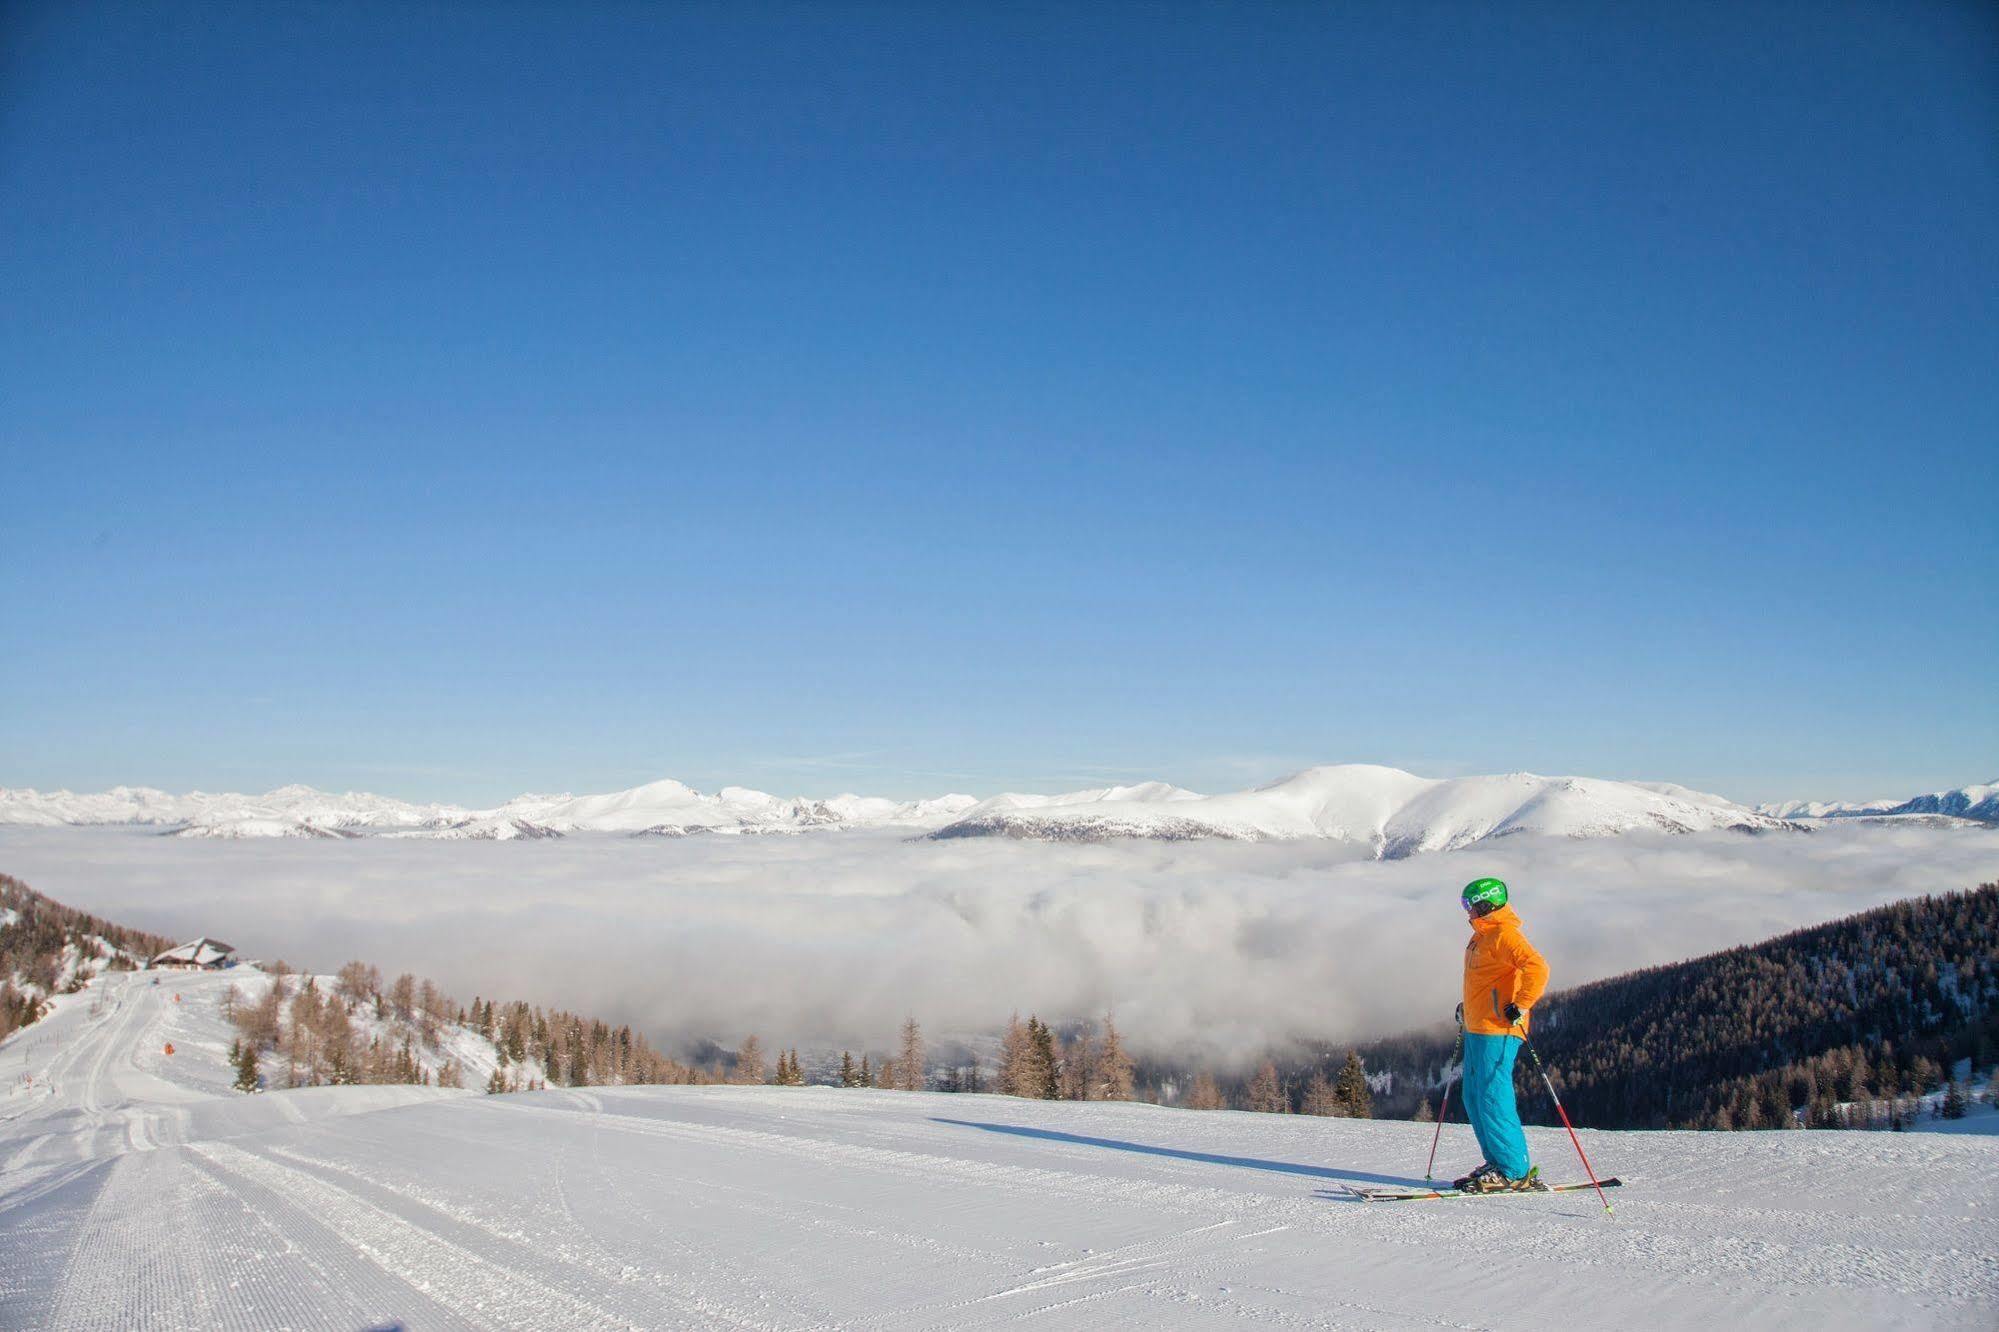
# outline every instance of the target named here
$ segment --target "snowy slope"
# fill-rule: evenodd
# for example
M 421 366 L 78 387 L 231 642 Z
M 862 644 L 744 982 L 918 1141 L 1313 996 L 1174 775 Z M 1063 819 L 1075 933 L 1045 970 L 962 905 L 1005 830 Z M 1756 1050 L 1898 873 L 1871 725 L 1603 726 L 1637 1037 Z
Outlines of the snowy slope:
M 1865 802 L 1789 801 L 1759 806 L 1759 811 L 1786 819 L 1819 819 L 1861 817 L 1882 818 L 1924 817 L 1956 819 L 1999 825 L 1999 781 L 1940 791 L 1905 799 L 1889 799 Z
M 491 1097 L 404 1087 L 342 1087 L 244 1097 L 228 1092 L 218 978 L 179 977 L 181 1005 L 143 977 L 114 977 L 0 1048 L 0 1327 L 355 1328 L 392 1321 L 419 1328 L 989 1328 L 1023 1323 L 1062 1328 L 1990 1327 L 1999 1295 L 1999 1212 L 1989 1196 L 1999 1139 L 1932 1134 L 1584 1132 L 1593 1161 L 1626 1180 L 1612 1221 L 1589 1195 L 1367 1205 L 1340 1194 L 1338 1185 L 1411 1182 L 1429 1151 L 1429 1126 L 817 1088 L 622 1088 Z M 1563 1135 L 1532 1130 L 1535 1154 L 1557 1176 L 1576 1173 Z M 1439 1164 L 1463 1168 L 1476 1152 L 1466 1128 L 1448 1125 Z
M 941 838 L 996 835 L 1054 840 L 1101 840 L 1114 837 L 1273 839 L 1324 838 L 1364 845 L 1383 858 L 1463 847 L 1486 839 L 1522 833 L 1566 837 L 1599 837 L 1634 831 L 1777 830 L 1796 826 L 1687 788 L 1523 773 L 1437 780 L 1371 764 L 1317 767 L 1250 791 L 1203 797 L 1169 787 L 1170 794 L 1132 795 L 1130 787 L 1054 800 L 1006 795 L 973 807 L 959 820 L 930 835 Z

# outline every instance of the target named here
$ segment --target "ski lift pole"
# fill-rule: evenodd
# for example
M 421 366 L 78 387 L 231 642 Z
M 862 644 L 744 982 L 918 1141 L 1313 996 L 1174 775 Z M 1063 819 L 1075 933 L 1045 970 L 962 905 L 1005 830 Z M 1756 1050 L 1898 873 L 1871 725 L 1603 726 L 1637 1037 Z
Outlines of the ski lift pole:
M 1460 1062 L 1464 1033 L 1462 1002 L 1457 1007 L 1456 1014 L 1458 1031 L 1450 1063 L 1446 1067 L 1446 1076 L 1433 1139 L 1433 1143 L 1424 1178 L 1427 1183 L 1433 1179 L 1434 1162 L 1441 1136 L 1441 1130 L 1448 1111 L 1451 1080 L 1448 1075 L 1450 1067 Z
M 1570 1137 L 1592 1185 L 1596 1189 L 1608 1215 L 1614 1215 L 1614 1211 L 1583 1150 L 1575 1130 L 1560 1100 L 1551 1078 L 1527 1036 L 1516 1021 L 1514 1027 L 1519 1033 L 1536 1071 L 1541 1077 L 1562 1122 Z

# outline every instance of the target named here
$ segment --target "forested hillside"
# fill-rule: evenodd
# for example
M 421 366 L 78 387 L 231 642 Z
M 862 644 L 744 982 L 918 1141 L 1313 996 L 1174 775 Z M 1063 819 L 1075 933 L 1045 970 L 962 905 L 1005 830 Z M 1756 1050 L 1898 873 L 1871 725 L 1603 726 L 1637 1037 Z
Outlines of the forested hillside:
M 0 1039 L 38 1018 L 50 996 L 104 969 L 139 966 L 174 942 L 143 931 L 126 928 L 55 902 L 8 875 L 0 874 Z
M 1910 1112 L 1906 1098 L 1940 1089 L 1958 1059 L 1983 1069 L 1999 1059 L 1999 883 L 1969 891 L 1913 899 L 1748 946 L 1549 994 L 1534 1010 L 1534 1044 L 1576 1121 L 1599 1127 L 1837 1127 L 1893 1124 Z M 1393 1073 L 1376 1113 L 1407 1116 L 1436 1101 L 1454 1033 L 1443 1028 L 1372 1042 L 1360 1051 L 1371 1074 Z M 1548 1099 L 1521 1059 L 1522 1115 L 1552 1123 Z
M 1999 1061 L 1999 883 L 1966 892 L 1917 898 L 1745 947 L 1548 994 L 1535 1010 L 1535 1044 L 1578 1122 L 1601 1128 L 1664 1127 L 1897 1126 L 1914 1113 L 1912 1098 L 1944 1089 L 1958 1060 L 1984 1070 Z M 414 975 L 387 980 L 361 961 L 316 978 L 277 962 L 243 970 L 229 997 L 247 1088 L 351 1082 L 432 1082 L 505 1091 L 534 1087 L 706 1081 L 804 1083 L 798 1052 L 781 1050 L 774 1078 L 755 1035 L 739 1051 L 682 1063 L 653 1049 L 640 1032 L 572 1013 L 477 997 L 467 1007 Z M 928 1059 L 913 1017 L 894 1057 L 842 1061 L 840 1085 L 997 1092 L 1042 1099 L 1157 1099 L 1189 1106 L 1340 1116 L 1422 1117 L 1438 1103 L 1454 1035 L 1442 1025 L 1287 1066 L 1267 1059 L 1234 1078 L 1156 1058 L 1132 1062 L 1107 1016 L 1100 1037 L 1089 1023 L 1061 1035 L 1037 1018 L 1011 1021 L 995 1068 Z M 51 996 L 106 968 L 136 965 L 172 942 L 67 908 L 0 874 L 0 1037 L 37 1018 Z M 1548 1099 L 1524 1059 L 1520 1069 L 1523 1116 L 1551 1123 Z
M 477 999 L 467 1008 L 430 982 L 407 974 L 386 981 L 373 966 L 351 961 L 335 976 L 311 976 L 278 961 L 237 970 L 225 1006 L 240 1034 L 238 1058 L 244 1089 L 348 1083 L 436 1083 L 455 1086 L 468 1079 L 490 1091 L 513 1091 L 533 1086 L 705 1081 L 713 1075 L 661 1055 L 633 1028 L 527 1003 Z M 41 1017 L 53 995 L 76 989 L 96 973 L 139 967 L 176 941 L 122 926 L 53 901 L 12 876 L 0 874 L 0 1039 Z

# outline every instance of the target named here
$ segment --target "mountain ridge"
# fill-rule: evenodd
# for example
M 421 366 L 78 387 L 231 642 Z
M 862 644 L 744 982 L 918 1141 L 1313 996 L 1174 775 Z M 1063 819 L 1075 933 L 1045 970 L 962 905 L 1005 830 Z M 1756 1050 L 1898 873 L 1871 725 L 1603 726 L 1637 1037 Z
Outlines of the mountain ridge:
M 1046 794 L 1005 792 L 981 798 L 959 793 L 909 801 L 847 793 L 830 797 L 780 796 L 732 784 L 709 794 L 669 777 L 614 793 L 527 793 L 490 807 L 404 800 L 368 792 L 333 793 L 294 783 L 260 794 L 193 791 L 180 796 L 156 788 L 124 785 L 93 793 L 0 787 L 0 826 L 144 825 L 176 837 L 234 840 L 283 837 L 333 839 L 535 840 L 583 834 L 666 837 L 902 828 L 925 840 L 995 837 L 1056 842 L 1325 839 L 1366 848 L 1378 858 L 1391 859 L 1517 835 L 1591 838 L 1636 832 L 1801 831 L 1851 817 L 1999 826 L 1999 783 L 1977 784 L 1902 800 L 1744 804 L 1672 783 L 1514 773 L 1434 779 L 1376 764 L 1314 766 L 1241 791 L 1205 794 L 1158 780 Z
M 1004 795 L 979 803 L 959 819 L 926 835 L 934 839 L 995 836 L 1046 841 L 1103 841 L 1128 839 L 1265 841 L 1315 838 L 1366 846 L 1378 859 L 1395 859 L 1424 852 L 1457 849 L 1493 838 L 1524 834 L 1597 838 L 1639 831 L 1798 831 L 1802 825 L 1755 811 L 1718 797 L 1665 783 L 1637 783 L 1525 773 L 1434 779 L 1379 765 L 1352 764 L 1315 767 L 1248 790 L 1212 796 L 1115 787 L 1089 798 Z
M 1858 818 L 1877 819 L 1935 819 L 1999 825 L 1999 779 L 1989 782 L 1932 792 L 1908 798 L 1857 802 L 1795 800 L 1757 805 L 1757 811 L 1784 819 L 1821 820 Z

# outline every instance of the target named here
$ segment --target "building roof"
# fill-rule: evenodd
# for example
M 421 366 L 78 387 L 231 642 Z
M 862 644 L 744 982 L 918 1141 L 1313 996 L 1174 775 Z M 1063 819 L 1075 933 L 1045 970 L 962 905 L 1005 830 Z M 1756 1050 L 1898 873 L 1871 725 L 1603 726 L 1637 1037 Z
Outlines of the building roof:
M 179 963 L 207 966 L 213 965 L 234 953 L 233 946 L 205 936 L 163 952 L 152 959 L 152 965 Z

